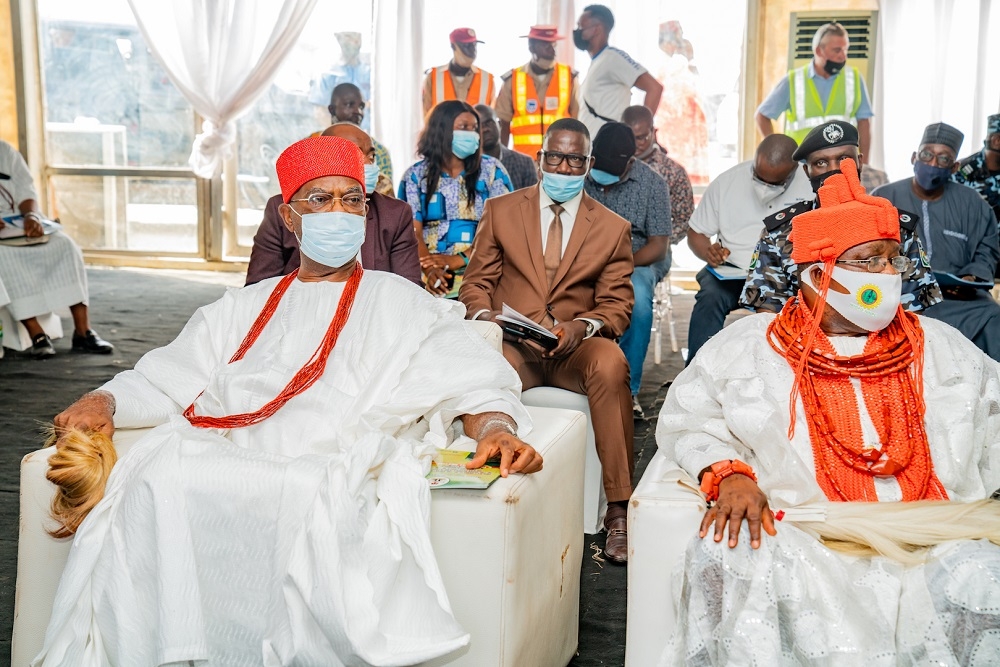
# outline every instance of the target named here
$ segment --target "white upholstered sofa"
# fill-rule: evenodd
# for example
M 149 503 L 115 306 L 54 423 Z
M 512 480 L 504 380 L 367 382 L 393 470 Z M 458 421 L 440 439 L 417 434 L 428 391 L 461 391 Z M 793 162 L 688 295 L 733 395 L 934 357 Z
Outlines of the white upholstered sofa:
M 630 500 L 628 516 L 629 546 L 626 658 L 626 667 L 648 667 L 656 665 L 672 633 L 675 622 L 673 575 L 682 562 L 686 548 L 696 535 L 705 511 L 705 499 L 697 489 L 697 482 L 658 451 L 652 458 Z
M 437 667 L 550 667 L 566 665 L 576 650 L 578 633 L 579 583 L 583 544 L 583 483 L 587 422 L 583 414 L 566 410 L 530 407 L 534 428 L 527 439 L 544 457 L 544 470 L 532 475 L 515 475 L 496 481 L 487 491 L 441 490 L 432 493 L 431 538 L 453 609 L 461 625 L 472 635 L 468 647 L 427 664 Z M 52 523 L 48 513 L 54 487 L 44 478 L 52 448 L 29 453 L 21 462 L 21 506 L 14 630 L 12 640 L 12 666 L 25 667 L 41 648 L 59 579 L 72 541 L 54 539 L 44 531 Z M 142 430 L 118 430 L 114 441 L 121 454 L 143 435 Z M 482 322 L 483 334 L 499 347 L 499 327 Z

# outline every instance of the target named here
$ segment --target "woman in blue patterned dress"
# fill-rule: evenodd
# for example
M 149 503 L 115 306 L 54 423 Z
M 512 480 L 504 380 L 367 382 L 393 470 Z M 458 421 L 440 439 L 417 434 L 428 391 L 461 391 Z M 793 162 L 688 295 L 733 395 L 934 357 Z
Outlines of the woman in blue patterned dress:
M 432 110 L 418 144 L 418 154 L 424 158 L 405 171 L 399 186 L 399 198 L 408 202 L 413 210 L 416 235 L 424 242 L 418 245 L 427 288 L 434 294 L 456 298 L 462 275 L 468 262 L 467 255 L 486 200 L 512 191 L 509 177 L 499 160 L 482 154 L 479 118 L 473 107 L 462 101 L 453 100 L 441 103 Z

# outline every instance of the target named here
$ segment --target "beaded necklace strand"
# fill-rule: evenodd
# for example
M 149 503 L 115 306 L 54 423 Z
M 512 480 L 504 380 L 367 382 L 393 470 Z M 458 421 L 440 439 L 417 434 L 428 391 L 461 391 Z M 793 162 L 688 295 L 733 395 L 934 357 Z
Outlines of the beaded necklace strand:
M 224 429 L 241 428 L 259 423 L 272 416 L 292 398 L 302 393 L 314 384 L 323 374 L 328 359 L 349 317 L 363 273 L 362 266 L 358 263 L 348 280 L 334 316 L 321 343 L 310 358 L 276 397 L 256 411 L 222 417 L 197 416 L 194 412 L 194 401 L 182 414 L 195 427 Z M 279 281 L 241 344 L 228 363 L 233 363 L 243 358 L 259 337 L 275 312 L 282 298 L 297 276 L 297 270 Z
M 877 501 L 873 478 L 892 476 L 898 480 L 904 500 L 947 499 L 947 493 L 934 472 L 924 423 L 925 409 L 922 388 L 923 332 L 916 317 L 900 309 L 892 323 L 883 330 L 870 335 L 862 354 L 850 358 L 838 355 L 829 340 L 818 328 L 818 322 L 801 301 L 801 295 L 789 302 L 768 328 L 768 342 L 797 372 L 792 395 L 790 438 L 794 431 L 796 393 L 800 394 L 808 423 L 818 482 L 829 499 L 848 501 Z M 882 447 L 868 447 L 864 441 L 857 398 L 851 378 L 860 379 L 864 400 Z

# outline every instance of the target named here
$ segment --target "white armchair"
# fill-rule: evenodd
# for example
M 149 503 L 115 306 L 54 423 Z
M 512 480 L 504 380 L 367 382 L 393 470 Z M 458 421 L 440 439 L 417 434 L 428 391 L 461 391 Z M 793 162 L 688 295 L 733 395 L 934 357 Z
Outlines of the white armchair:
M 471 643 L 462 650 L 427 664 L 436 667 L 509 667 L 566 665 L 574 654 L 578 639 L 579 583 L 583 544 L 582 533 L 583 481 L 587 423 L 583 415 L 565 410 L 529 408 L 535 427 L 527 439 L 545 458 L 544 470 L 532 475 L 515 475 L 497 481 L 486 491 L 442 490 L 432 493 L 431 539 L 457 621 L 472 635 Z M 59 579 L 73 542 L 52 538 L 44 529 L 52 525 L 48 510 L 55 488 L 45 479 L 51 448 L 30 453 L 21 461 L 21 511 L 14 630 L 12 640 L 12 666 L 24 667 L 40 652 Z M 117 431 L 114 442 L 121 455 L 144 434 L 144 429 Z M 497 326 L 483 322 L 483 335 L 499 347 L 501 335 Z
M 656 665 L 672 633 L 675 622 L 674 600 L 677 594 L 672 588 L 674 570 L 682 561 L 687 547 L 696 534 L 705 511 L 705 502 L 697 487 L 697 482 L 658 451 L 653 457 L 630 500 L 628 516 L 629 550 L 626 655 L 626 667 L 645 667 Z

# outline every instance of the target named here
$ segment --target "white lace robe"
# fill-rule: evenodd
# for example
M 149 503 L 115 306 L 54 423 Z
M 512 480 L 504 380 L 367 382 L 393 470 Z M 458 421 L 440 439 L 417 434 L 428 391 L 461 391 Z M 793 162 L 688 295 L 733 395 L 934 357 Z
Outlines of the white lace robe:
M 683 571 L 675 574 L 679 623 L 663 657 L 662 665 L 938 665 L 1000 665 L 1000 549 L 986 542 L 960 542 L 937 546 L 929 565 L 907 568 L 883 558 L 853 558 L 834 553 L 794 526 L 778 523 L 776 537 L 763 536 L 760 550 L 751 550 L 745 524 L 736 549 L 695 536 L 687 551 Z M 794 374 L 789 364 L 766 341 L 766 328 L 775 315 L 759 315 L 740 319 L 711 339 L 670 387 L 655 433 L 662 452 L 693 476 L 718 460 L 738 458 L 752 465 L 773 509 L 826 500 L 816 480 L 807 422 L 799 399 L 794 438 L 788 441 L 788 402 Z M 948 324 L 921 317 L 926 342 L 925 367 L 926 427 L 935 471 L 953 501 L 984 499 L 1000 486 L 1000 383 L 997 365 Z M 831 339 L 841 354 L 860 354 L 866 338 Z M 877 480 L 878 500 L 898 500 L 900 491 L 894 480 Z M 874 444 L 874 428 L 862 409 L 862 427 L 866 440 Z
M 502 411 L 515 417 L 522 435 L 531 424 L 519 400 L 520 380 L 501 356 L 464 322 L 462 306 L 430 296 L 396 276 L 368 270 L 362 280 L 350 318 L 318 382 L 259 425 L 227 431 L 192 428 L 180 414 L 194 400 L 197 414 L 218 416 L 255 410 L 274 397 L 315 351 L 336 310 L 344 284 L 294 282 L 259 339 L 241 361 L 227 364 L 272 290 L 277 278 L 230 293 L 198 311 L 173 343 L 152 352 L 104 386 L 117 397 L 116 427 L 158 426 L 123 455 L 112 474 L 105 497 L 81 526 L 61 581 L 43 651 L 35 665 L 162 665 L 176 662 L 219 665 L 408 665 L 450 652 L 469 641 L 452 614 L 429 541 L 429 490 L 425 477 L 434 446 L 445 446 L 453 434 L 452 423 L 459 414 Z

